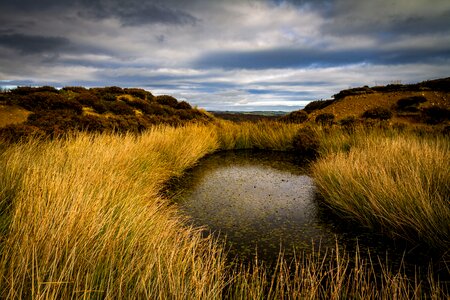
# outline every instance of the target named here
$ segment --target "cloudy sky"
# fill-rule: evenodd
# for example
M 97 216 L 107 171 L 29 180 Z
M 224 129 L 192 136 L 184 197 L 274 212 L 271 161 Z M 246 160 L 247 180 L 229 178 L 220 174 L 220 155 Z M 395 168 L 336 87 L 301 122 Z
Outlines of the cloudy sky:
M 312 100 L 329 98 L 341 89 L 366 85 L 370 86 L 397 82 L 409 83 L 450 76 L 450 1 L 444 0 L 215 0 L 0 0 L 0 85 L 106 86 L 139 87 L 149 90 L 155 94 L 169 94 L 210 110 L 295 110 Z

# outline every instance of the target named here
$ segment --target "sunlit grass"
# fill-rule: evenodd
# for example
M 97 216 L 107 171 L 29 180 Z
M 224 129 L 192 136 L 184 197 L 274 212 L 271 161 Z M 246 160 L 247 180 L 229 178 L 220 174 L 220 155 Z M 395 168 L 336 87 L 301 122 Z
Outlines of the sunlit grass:
M 0 297 L 10 299 L 36 298 L 55 299 L 79 298 L 120 299 L 318 299 L 362 298 L 366 299 L 419 298 L 423 294 L 442 299 L 447 293 L 432 276 L 425 283 L 408 279 L 402 270 L 389 270 L 386 266 L 379 272 L 374 271 L 372 263 L 357 256 L 352 258 L 338 248 L 333 252 L 308 256 L 299 254 L 297 261 L 287 262 L 281 257 L 274 271 L 256 263 L 247 268 L 229 264 L 221 244 L 200 234 L 199 229 L 188 227 L 174 205 L 159 195 L 163 186 L 171 177 L 179 176 L 204 156 L 218 150 L 253 148 L 277 150 L 292 150 L 292 139 L 300 125 L 282 124 L 271 122 L 235 124 L 227 122 L 220 122 L 214 125 L 191 125 L 175 128 L 165 126 L 153 128 L 141 135 L 89 134 L 82 133 L 51 141 L 30 141 L 1 147 L 0 164 L 0 232 L 1 236 L 0 271 Z M 383 200 L 392 194 L 383 195 L 384 190 L 401 196 L 420 183 L 433 193 L 418 193 L 422 202 L 438 200 L 437 196 L 448 190 L 448 173 L 444 170 L 449 152 L 447 140 L 421 140 L 414 137 L 393 138 L 396 134 L 379 134 L 365 145 L 369 132 L 352 135 L 344 131 L 319 129 L 322 158 L 315 168 L 316 177 L 328 201 L 338 203 L 343 199 L 337 183 L 353 183 L 351 190 L 363 197 L 366 190 L 357 190 L 358 185 L 369 185 L 372 177 L 383 179 L 383 188 L 373 190 L 370 195 L 382 195 Z M 438 245 L 443 241 L 445 222 L 438 222 L 438 217 L 449 217 L 444 207 L 431 202 L 420 216 L 416 212 L 419 208 L 400 197 L 398 206 L 404 206 L 409 227 L 413 217 L 417 216 L 424 234 L 435 226 L 442 231 L 428 242 Z M 400 224 L 399 215 L 395 216 L 396 203 L 391 201 L 387 210 L 395 224 Z M 377 219 L 378 215 L 369 217 L 370 224 L 382 221 L 384 226 L 390 226 L 385 218 Z M 404 170 L 422 174 L 418 177 L 407 173 L 399 173 L 392 178 L 388 176 Z M 398 191 L 399 176 L 404 176 L 405 187 Z M 362 164 L 355 172 L 353 163 Z M 327 193 L 328 184 L 333 192 Z M 357 207 L 361 203 L 348 203 Z
M 217 128 L 219 141 L 220 149 L 224 150 L 241 149 L 252 149 L 279 150 L 292 150 L 292 140 L 300 125 L 294 124 L 289 124 L 278 122 L 261 121 L 256 123 L 250 122 L 234 123 L 230 121 L 217 120 L 215 124 Z
M 93 136 L 82 134 L 63 140 L 43 143 L 33 142 L 10 147 L 2 155 L 2 199 L 12 204 L 9 228 L 3 237 L 0 288 L 2 298 L 50 298 L 54 299 L 87 297 L 100 298 L 142 298 L 165 299 L 174 297 L 191 298 L 216 298 L 223 287 L 224 262 L 221 249 L 210 240 L 202 238 L 198 230 L 186 228 L 176 210 L 157 195 L 161 185 L 170 178 L 190 166 L 198 159 L 216 148 L 213 129 L 197 126 L 176 129 L 167 127 L 156 128 L 140 136 L 97 135 Z
M 382 231 L 392 237 L 405 237 L 417 242 L 421 241 L 434 248 L 447 249 L 450 245 L 450 207 L 449 203 L 450 187 L 450 172 L 448 163 L 450 159 L 450 141 L 444 137 L 422 138 L 409 134 L 400 134 L 389 136 L 375 132 L 371 134 L 366 132 L 350 142 L 354 144 L 345 151 L 332 151 L 313 165 L 313 175 L 326 203 L 339 214 L 369 228 Z

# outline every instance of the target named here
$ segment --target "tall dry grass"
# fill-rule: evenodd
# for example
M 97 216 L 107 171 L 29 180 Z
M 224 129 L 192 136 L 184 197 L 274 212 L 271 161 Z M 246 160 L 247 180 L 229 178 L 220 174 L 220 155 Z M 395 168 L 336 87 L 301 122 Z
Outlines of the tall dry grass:
M 288 150 L 298 125 L 268 123 L 256 125 L 246 124 L 241 126 L 229 123 L 207 126 L 191 125 L 179 128 L 157 127 L 139 136 L 129 135 L 96 135 L 80 134 L 49 142 L 30 141 L 5 147 L 0 156 L 0 230 L 0 297 L 8 299 L 36 298 L 57 299 L 77 298 L 108 299 L 306 299 L 325 298 L 329 299 L 358 298 L 370 299 L 417 298 L 427 295 L 437 299 L 446 297 L 448 292 L 430 276 L 427 283 L 412 281 L 400 270 L 383 269 L 381 274 L 374 271 L 371 262 L 358 257 L 350 257 L 338 248 L 333 252 L 308 256 L 299 255 L 297 262 L 286 262 L 281 255 L 275 271 L 257 263 L 247 267 L 230 265 L 217 241 L 202 237 L 198 229 L 186 227 L 184 220 L 173 205 L 159 195 L 162 185 L 173 176 L 178 176 L 203 156 L 219 149 L 254 148 Z M 330 137 L 323 132 L 322 140 Z
M 372 258 L 363 259 L 357 250 L 352 256 L 336 244 L 336 248 L 323 252 L 318 252 L 305 255 L 299 254 L 294 261 L 285 261 L 281 253 L 274 269 L 269 269 L 263 265 L 241 266 L 235 269 L 232 277 L 233 281 L 224 294 L 226 299 L 347 299 L 447 299 L 449 290 L 441 283 L 433 279 L 432 275 L 422 282 L 416 278 L 412 280 L 405 275 L 404 266 L 394 270 L 382 263 L 381 269 L 375 269 Z
M 130 135 L 94 135 L 80 134 L 63 140 L 48 142 L 30 142 L 9 147 L 1 156 L 2 207 L 8 207 L 8 222 L 3 227 L 0 273 L 0 297 L 13 299 L 34 298 L 64 299 L 71 298 L 137 298 L 160 299 L 178 298 L 191 299 L 199 298 L 212 299 L 219 296 L 223 287 L 224 265 L 222 250 L 210 240 L 202 238 L 198 230 L 183 226 L 181 217 L 158 194 L 161 184 L 193 164 L 201 157 L 217 148 L 215 130 L 197 125 L 182 128 L 158 127 L 138 137 Z
M 392 237 L 406 237 L 417 242 L 421 241 L 434 248 L 446 249 L 450 248 L 450 171 L 448 163 L 450 159 L 450 141 L 446 137 L 422 138 L 409 134 L 394 134 L 389 137 L 376 132 L 371 134 L 366 132 L 356 138 L 351 148 L 344 151 L 332 151 L 313 165 L 313 174 L 316 182 L 327 204 L 340 215 L 351 218 L 361 225 L 377 230 L 381 230 Z
M 224 150 L 243 149 L 285 150 L 292 150 L 292 140 L 300 125 L 296 124 L 289 124 L 278 122 L 261 121 L 256 123 L 250 122 L 235 123 L 230 121 L 221 120 L 217 120 L 215 125 L 216 127 L 219 141 L 220 149 Z

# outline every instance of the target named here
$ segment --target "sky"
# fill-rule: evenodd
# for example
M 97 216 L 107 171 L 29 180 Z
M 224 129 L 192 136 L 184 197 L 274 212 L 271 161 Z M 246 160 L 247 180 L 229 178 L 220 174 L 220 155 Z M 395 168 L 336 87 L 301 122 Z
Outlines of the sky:
M 450 1 L 442 0 L 183 0 L 0 0 L 0 86 L 7 86 L 115 86 L 144 88 L 156 95 L 167 94 L 209 110 L 251 111 L 256 110 L 297 110 L 313 100 L 328 99 L 341 90 L 352 87 L 382 85 L 392 83 L 411 83 L 450 76 Z

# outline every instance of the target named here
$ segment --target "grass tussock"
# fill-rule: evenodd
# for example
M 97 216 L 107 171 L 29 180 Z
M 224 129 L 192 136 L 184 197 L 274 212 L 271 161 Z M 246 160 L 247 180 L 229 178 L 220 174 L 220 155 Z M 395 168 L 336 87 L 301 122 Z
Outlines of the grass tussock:
M 8 207 L 9 223 L 4 227 L 2 239 L 0 288 L 1 298 L 48 298 L 52 299 L 71 298 L 147 298 L 151 299 L 188 298 L 216 298 L 222 288 L 224 267 L 221 249 L 210 240 L 202 238 L 198 230 L 183 227 L 182 220 L 173 208 L 157 195 L 162 183 L 193 164 L 198 159 L 216 148 L 213 129 L 199 126 L 190 126 L 183 128 L 158 127 L 140 136 L 99 135 L 93 136 L 82 134 L 63 140 L 43 143 L 31 142 L 10 147 L 1 156 L 2 207 Z
M 450 232 L 450 208 L 449 204 L 450 186 L 450 173 L 448 169 L 448 161 L 450 161 L 450 141 L 445 138 L 421 138 L 410 135 L 396 135 L 390 137 L 373 134 L 369 134 L 363 139 L 354 139 L 352 147 L 346 151 L 339 151 L 326 155 L 319 161 L 314 164 L 313 171 L 316 182 L 324 196 L 326 203 L 341 215 L 355 220 L 359 223 L 372 229 L 380 229 L 387 235 L 394 237 L 406 237 L 414 241 L 422 241 L 434 248 L 448 249 Z

